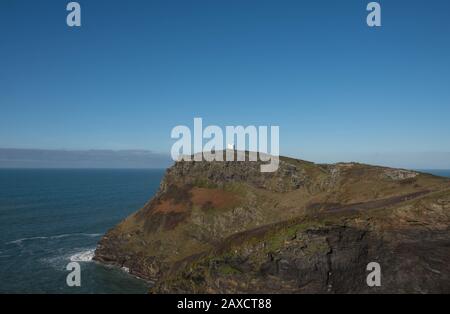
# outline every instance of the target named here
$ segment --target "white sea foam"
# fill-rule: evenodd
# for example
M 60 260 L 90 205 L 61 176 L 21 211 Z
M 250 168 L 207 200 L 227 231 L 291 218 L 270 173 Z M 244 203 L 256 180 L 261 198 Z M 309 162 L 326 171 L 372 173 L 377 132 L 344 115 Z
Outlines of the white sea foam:
M 65 269 L 66 266 L 69 261 L 74 262 L 91 262 L 94 256 L 95 248 L 84 247 L 86 248 L 75 248 L 68 251 L 64 249 L 59 249 L 55 251 L 55 254 L 49 257 L 41 258 L 39 261 L 50 266 L 57 270 Z
M 75 262 L 91 262 L 94 256 L 95 249 L 90 249 L 80 252 L 79 252 L 69 257 L 70 261 Z
M 31 237 L 29 238 L 23 238 L 11 241 L 6 243 L 7 244 L 20 244 L 25 241 L 32 240 L 41 240 L 49 238 L 47 237 Z
M 83 237 L 98 237 L 102 235 L 103 234 L 97 233 L 73 233 L 69 234 L 64 234 L 49 236 L 41 236 L 35 237 L 23 238 L 11 241 L 6 243 L 7 244 L 17 244 L 19 245 L 26 241 L 38 240 L 55 239 L 78 236 Z

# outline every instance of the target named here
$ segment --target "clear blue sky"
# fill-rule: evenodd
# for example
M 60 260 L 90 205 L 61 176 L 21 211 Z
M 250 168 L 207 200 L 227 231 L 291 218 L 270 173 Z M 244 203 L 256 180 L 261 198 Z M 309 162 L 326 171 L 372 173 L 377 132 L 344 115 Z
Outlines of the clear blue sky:
M 0 147 L 60 149 L 145 149 L 168 153 L 173 142 L 170 138 L 170 129 L 179 124 L 192 125 L 193 117 L 204 117 L 204 124 L 231 125 L 280 125 L 281 153 L 298 157 L 323 155 L 328 153 L 345 154 L 373 153 L 450 152 L 450 2 L 446 0 L 381 0 L 383 27 L 375 29 L 366 26 L 366 0 L 312 0 L 304 1 L 226 0 L 141 1 L 91 0 L 79 1 L 82 8 L 82 27 L 76 30 L 66 25 L 66 0 L 40 1 L 0 0 Z

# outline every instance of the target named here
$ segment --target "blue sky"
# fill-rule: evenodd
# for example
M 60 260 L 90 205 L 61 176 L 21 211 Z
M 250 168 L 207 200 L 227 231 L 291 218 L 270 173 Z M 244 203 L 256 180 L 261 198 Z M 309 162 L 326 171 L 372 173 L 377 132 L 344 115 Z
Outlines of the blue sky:
M 82 8 L 82 27 L 77 29 L 66 26 L 66 0 L 40 1 L 1 0 L 0 8 L 0 147 L 54 149 L 147 149 L 168 154 L 173 141 L 169 134 L 173 127 L 181 124 L 192 125 L 194 117 L 202 117 L 205 125 L 280 125 L 281 154 L 316 160 L 356 159 L 363 154 L 379 154 L 397 154 L 450 152 L 450 2 L 445 0 L 417 1 L 395 0 L 381 1 L 383 27 L 375 29 L 366 26 L 367 0 L 326 1 L 242 0 L 125 1 L 101 0 L 79 1 Z

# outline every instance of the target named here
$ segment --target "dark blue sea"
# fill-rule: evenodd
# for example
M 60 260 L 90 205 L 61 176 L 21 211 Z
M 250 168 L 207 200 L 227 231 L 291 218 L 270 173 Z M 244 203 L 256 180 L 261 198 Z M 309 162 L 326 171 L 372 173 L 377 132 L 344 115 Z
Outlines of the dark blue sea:
M 146 282 L 131 276 L 119 269 L 101 265 L 92 261 L 93 252 L 100 237 L 108 230 L 140 207 L 155 194 L 165 170 L 0 170 L 0 293 L 146 293 L 149 286 Z M 81 287 L 68 287 L 66 283 L 67 270 L 66 265 L 71 261 L 77 261 L 81 266 Z M 421 170 L 438 175 L 450 177 L 450 170 Z
M 432 174 L 438 176 L 446 177 L 450 177 L 450 169 L 448 170 L 419 170 L 419 171 Z
M 4 170 L 0 169 L 0 293 L 146 293 L 149 284 L 144 281 L 136 278 L 119 269 L 104 266 L 92 261 L 93 252 L 99 239 L 107 230 L 144 205 L 158 189 L 164 170 Z M 65 266 L 71 261 L 77 261 L 81 266 L 81 287 L 67 287 L 66 277 L 69 273 Z

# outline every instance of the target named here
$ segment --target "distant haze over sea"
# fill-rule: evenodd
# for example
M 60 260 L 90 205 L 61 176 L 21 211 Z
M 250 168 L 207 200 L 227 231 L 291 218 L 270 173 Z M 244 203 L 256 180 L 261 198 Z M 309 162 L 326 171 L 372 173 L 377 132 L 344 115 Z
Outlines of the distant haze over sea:
M 149 150 L 68 150 L 31 149 L 0 148 L 0 168 L 102 168 L 113 169 L 168 168 L 173 162 L 169 154 L 162 153 Z M 398 168 L 413 169 L 450 169 L 450 152 L 427 152 L 393 153 L 359 153 L 355 152 L 337 153 L 318 153 L 306 151 L 292 154 L 281 154 L 288 156 L 318 163 L 355 162 Z
M 154 152 L 146 150 L 55 150 L 33 149 L 16 149 L 0 148 L 0 168 L 165 168 L 171 165 L 172 161 L 169 155 Z

